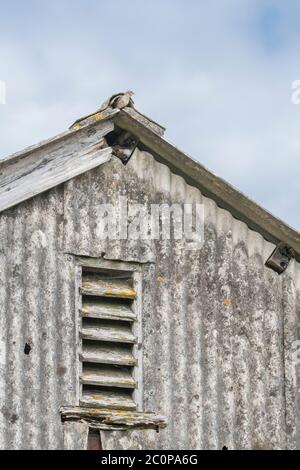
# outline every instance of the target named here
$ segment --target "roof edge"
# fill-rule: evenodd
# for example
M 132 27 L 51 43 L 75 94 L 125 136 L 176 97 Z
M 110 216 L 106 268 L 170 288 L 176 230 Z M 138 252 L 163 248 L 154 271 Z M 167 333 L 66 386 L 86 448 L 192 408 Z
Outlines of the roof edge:
M 171 168 L 173 172 L 182 176 L 186 179 L 188 183 L 198 188 L 204 195 L 213 199 L 222 208 L 231 212 L 234 217 L 244 222 L 252 229 L 260 233 L 267 240 L 275 244 L 283 242 L 290 246 L 295 252 L 297 261 L 300 261 L 300 235 L 297 231 L 256 203 L 234 187 L 221 178 L 217 176 L 191 157 L 180 150 L 170 142 L 153 132 L 150 126 L 146 126 L 138 120 L 125 108 L 118 113 L 113 119 L 116 125 L 128 131 L 132 132 L 147 149 L 160 161 L 167 164 Z
M 260 233 L 267 240 L 275 244 L 283 242 L 290 246 L 295 252 L 297 261 L 300 261 L 300 233 L 256 203 L 234 187 L 221 178 L 217 176 L 191 157 L 163 138 L 165 128 L 156 123 L 133 108 L 125 108 L 121 110 L 112 110 L 104 116 L 91 115 L 77 120 L 69 130 L 56 136 L 8 156 L 0 160 L 0 171 L 17 163 L 19 159 L 29 156 L 54 145 L 66 141 L 75 135 L 82 136 L 91 128 L 100 129 L 104 123 L 109 121 L 117 126 L 134 134 L 142 145 L 154 155 L 157 160 L 168 165 L 173 172 L 184 177 L 187 182 L 196 187 L 206 196 L 214 200 L 218 206 L 231 212 L 234 217 L 246 223 L 252 229 Z M 0 212 L 5 209 L 0 207 Z M 81 168 L 81 172 L 86 171 Z
M 0 171 L 2 167 L 8 165 L 12 163 L 16 163 L 20 158 L 24 158 L 33 153 L 34 152 L 46 149 L 49 146 L 63 141 L 76 134 L 79 135 L 84 132 L 89 128 L 95 126 L 101 122 L 102 123 L 109 121 L 112 117 L 120 111 L 118 110 L 113 110 L 113 112 L 108 115 L 103 117 L 101 120 L 97 119 L 92 120 L 89 125 L 83 126 L 71 126 L 68 130 L 54 136 L 48 139 L 43 140 L 38 143 L 19 151 L 4 157 L 0 159 Z
M 112 155 L 112 148 L 108 146 L 105 136 L 114 130 L 114 123 L 111 119 L 85 129 L 81 131 L 69 132 L 46 141 L 41 145 L 33 146 L 21 153 L 15 154 L 4 161 L 0 167 L 1 176 L 0 181 L 0 212 L 10 208 L 77 176 L 109 161 Z

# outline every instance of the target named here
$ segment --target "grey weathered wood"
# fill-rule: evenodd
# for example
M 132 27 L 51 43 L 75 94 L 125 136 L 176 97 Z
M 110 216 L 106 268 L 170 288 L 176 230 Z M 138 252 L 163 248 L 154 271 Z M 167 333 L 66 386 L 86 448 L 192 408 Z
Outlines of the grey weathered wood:
M 84 342 L 82 354 L 81 353 L 80 357 L 82 361 L 87 362 L 107 364 L 117 365 L 132 366 L 136 366 L 137 362 L 130 350 L 126 348 L 121 346 L 111 345 L 108 347 L 101 345 L 85 344 Z
M 149 119 L 140 119 L 141 114 L 130 108 L 126 108 L 121 111 L 117 110 L 107 115 L 96 116 L 90 121 L 82 126 L 75 126 L 72 131 L 68 131 L 51 139 L 0 160 L 0 182 L 3 175 L 9 171 L 12 176 L 15 170 L 10 168 L 20 161 L 27 161 L 28 156 L 49 152 L 54 146 L 66 147 L 70 139 L 74 142 L 76 136 L 80 136 L 97 127 L 106 124 L 105 119 L 111 119 L 110 124 L 114 123 L 123 129 L 131 132 L 140 139 L 141 143 L 160 161 L 168 165 L 172 171 L 183 176 L 188 183 L 198 188 L 207 196 L 216 201 L 219 206 L 230 211 L 237 218 L 245 222 L 250 228 L 259 232 L 269 241 L 276 244 L 284 242 L 293 248 L 296 253 L 296 259 L 300 261 L 300 234 L 281 220 L 275 217 L 222 179 L 212 173 L 159 135 L 159 129 L 155 129 L 148 123 Z M 31 197 L 30 193 L 24 198 L 19 198 L 19 194 L 16 190 L 16 201 L 13 194 L 6 204 L 1 199 L 0 211 Z
M 163 136 L 165 131 L 167 129 L 156 122 L 145 115 L 141 113 L 135 109 L 134 108 L 126 107 L 126 108 L 122 110 L 125 114 L 130 115 L 134 120 L 138 122 L 142 125 L 149 129 L 156 134 L 161 137 Z
M 69 128 L 69 130 L 65 131 L 50 138 L 41 141 L 26 148 L 4 157 L 0 158 L 0 171 L 8 164 L 16 163 L 19 159 L 23 159 L 30 155 L 37 152 L 46 151 L 56 144 L 63 145 L 70 139 L 74 139 L 74 137 L 80 141 L 84 140 L 87 136 L 93 140 L 93 131 L 86 129 L 77 128 L 73 129 Z M 114 112 L 109 114 L 102 117 L 101 122 L 99 122 L 96 118 L 90 127 L 95 129 L 97 133 L 96 127 L 101 129 L 105 126 L 107 121 L 121 110 L 114 110 Z
M 137 293 L 137 297 L 135 302 L 133 303 L 132 307 L 137 316 L 137 321 L 132 325 L 133 333 L 138 337 L 138 343 L 133 344 L 133 356 L 137 359 L 138 367 L 133 368 L 133 377 L 135 381 L 138 385 L 135 389 L 133 394 L 133 398 L 138 407 L 139 411 L 143 409 L 144 395 L 143 389 L 144 385 L 144 380 L 143 365 L 145 349 L 141 347 L 144 343 L 143 332 L 143 328 L 144 320 L 142 315 L 143 309 L 143 282 L 144 274 L 141 272 L 134 272 L 133 277 L 133 284 L 135 289 Z
M 105 280 L 98 276 L 93 276 L 85 276 L 82 283 L 81 292 L 84 295 L 89 295 L 107 297 L 115 298 L 113 297 L 128 299 L 136 299 L 136 293 L 134 289 L 133 289 L 129 280 L 118 279 L 110 280 Z
M 131 310 L 130 306 L 119 303 L 106 301 L 105 303 L 101 302 L 95 303 L 83 302 L 81 313 L 81 317 L 95 318 L 102 319 L 126 321 L 131 322 L 135 321 L 137 317 L 135 313 Z
M 107 391 L 103 389 L 104 390 L 92 390 L 90 391 L 84 390 L 82 396 L 80 400 L 81 404 L 94 407 L 115 409 L 136 410 L 136 405 L 130 395 L 131 394 L 123 393 L 122 391 L 110 390 Z
M 85 366 L 80 379 L 81 383 L 87 385 L 103 386 L 135 389 L 136 384 L 133 378 L 129 369 L 117 367 L 107 367 L 102 369 L 89 366 Z
M 117 322 L 106 322 L 104 321 L 100 322 L 96 320 L 95 321 L 91 321 L 83 326 L 81 332 L 81 337 L 85 339 L 108 342 L 126 343 L 130 343 L 132 344 L 137 342 L 137 339 L 132 332 L 130 326 L 124 325 Z
M 130 274 L 129 275 L 133 272 L 141 272 L 144 267 L 141 266 L 142 262 L 137 262 L 131 261 L 130 263 L 121 261 L 105 259 L 105 257 L 100 259 L 98 258 L 93 258 L 81 256 L 76 256 L 76 260 L 79 265 L 86 267 L 104 269 L 116 271 L 115 270 L 122 272 Z
M 117 410 L 110 410 L 80 407 L 69 407 L 65 406 L 60 409 L 62 420 L 65 422 L 72 421 L 86 423 L 90 426 L 100 429 L 116 430 L 141 429 L 161 429 L 167 427 L 167 422 L 165 417 L 154 414 L 155 413 Z
M 116 115 L 121 110 L 119 109 L 112 109 L 110 108 L 103 111 L 97 111 L 88 115 L 82 117 L 77 119 L 70 127 L 69 129 L 72 130 L 79 130 L 85 127 L 89 127 L 89 126 L 105 119 L 109 119 Z
M 105 122 L 90 136 L 85 133 L 80 139 L 73 135 L 61 142 L 57 141 L 41 150 L 38 149 L 24 158 L 17 159 L 0 166 L 0 211 L 4 210 L 62 183 L 84 172 L 94 168 L 110 160 L 112 151 L 109 147 L 105 148 L 105 142 L 103 138 L 106 134 L 113 130 L 114 126 L 111 122 Z

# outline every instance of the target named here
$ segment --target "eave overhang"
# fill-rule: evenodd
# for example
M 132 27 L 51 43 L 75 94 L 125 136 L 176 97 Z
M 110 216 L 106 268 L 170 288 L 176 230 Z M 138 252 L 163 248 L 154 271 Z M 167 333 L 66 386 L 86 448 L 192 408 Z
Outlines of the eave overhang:
M 101 148 L 102 139 L 116 127 L 129 132 L 137 139 L 139 147 L 149 151 L 159 161 L 167 165 L 175 173 L 182 176 L 189 184 L 196 187 L 206 196 L 214 200 L 220 207 L 230 211 L 234 217 L 246 223 L 249 228 L 260 233 L 267 240 L 275 244 L 284 243 L 293 249 L 297 260 L 300 261 L 300 234 L 288 225 L 257 204 L 224 180 L 213 173 L 164 138 L 164 128 L 131 107 L 120 110 L 111 110 L 100 115 L 96 113 L 77 120 L 67 132 L 10 156 L 0 160 L 0 212 L 63 182 L 108 161 L 113 153 L 113 149 L 109 147 Z M 37 177 L 41 167 L 44 181 Z M 58 160 L 62 168 L 54 170 Z M 58 173 L 58 178 L 53 178 L 54 172 Z M 69 170 L 64 172 L 64 167 Z

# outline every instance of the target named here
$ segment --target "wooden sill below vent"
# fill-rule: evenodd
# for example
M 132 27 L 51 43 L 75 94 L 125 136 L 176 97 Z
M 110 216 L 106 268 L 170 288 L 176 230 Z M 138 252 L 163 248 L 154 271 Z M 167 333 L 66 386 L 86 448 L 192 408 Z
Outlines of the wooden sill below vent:
M 119 410 L 112 410 L 84 407 L 72 407 L 64 406 L 60 408 L 61 417 L 63 422 L 77 422 L 86 423 L 90 428 L 104 430 L 124 431 L 134 429 L 153 429 L 157 431 L 166 427 L 167 423 L 164 417 L 155 415 L 154 413 L 138 412 L 134 412 Z

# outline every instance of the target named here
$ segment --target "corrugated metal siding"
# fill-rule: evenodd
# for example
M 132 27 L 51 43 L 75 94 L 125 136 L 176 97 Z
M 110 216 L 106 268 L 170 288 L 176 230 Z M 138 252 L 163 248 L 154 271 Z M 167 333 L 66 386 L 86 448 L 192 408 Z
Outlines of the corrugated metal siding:
M 2 447 L 56 447 L 62 445 L 62 433 L 57 410 L 62 403 L 76 404 L 76 337 L 74 293 L 74 268 L 71 260 L 62 252 L 96 257 L 105 253 L 106 258 L 144 263 L 143 306 L 143 345 L 144 409 L 167 415 L 169 426 L 158 434 L 153 431 L 134 431 L 127 433 L 102 432 L 104 448 L 163 448 L 167 449 L 188 448 L 289 448 L 300 447 L 298 379 L 291 358 L 292 345 L 299 332 L 300 269 L 294 261 L 286 273 L 280 276 L 265 267 L 264 263 L 274 247 L 199 192 L 146 153 L 137 151 L 126 167 L 116 159 L 65 184 L 63 189 L 59 188 L 3 214 L 0 220 L 2 246 L 1 251 L 0 287 L 1 317 L 1 366 L 0 393 L 7 389 L 7 397 L 0 416 Z M 185 251 L 181 241 L 113 241 L 99 241 L 99 204 L 104 202 L 117 203 L 120 194 L 127 195 L 131 202 L 203 202 L 205 206 L 205 245 L 200 251 Z M 25 356 L 23 350 L 26 341 L 33 344 L 31 355 Z M 58 382 L 58 367 L 62 374 Z
M 1 243 L 0 254 L 1 356 L 1 380 L 0 447 L 14 449 L 45 448 L 54 449 L 63 447 L 62 427 L 60 423 L 59 408 L 62 402 L 76 402 L 76 373 L 74 369 L 73 350 L 76 344 L 74 295 L 75 291 L 73 262 L 59 252 L 63 229 L 63 193 L 61 188 L 36 198 L 2 214 L 0 218 L 0 235 Z M 25 342 L 32 348 L 28 356 L 24 354 Z

